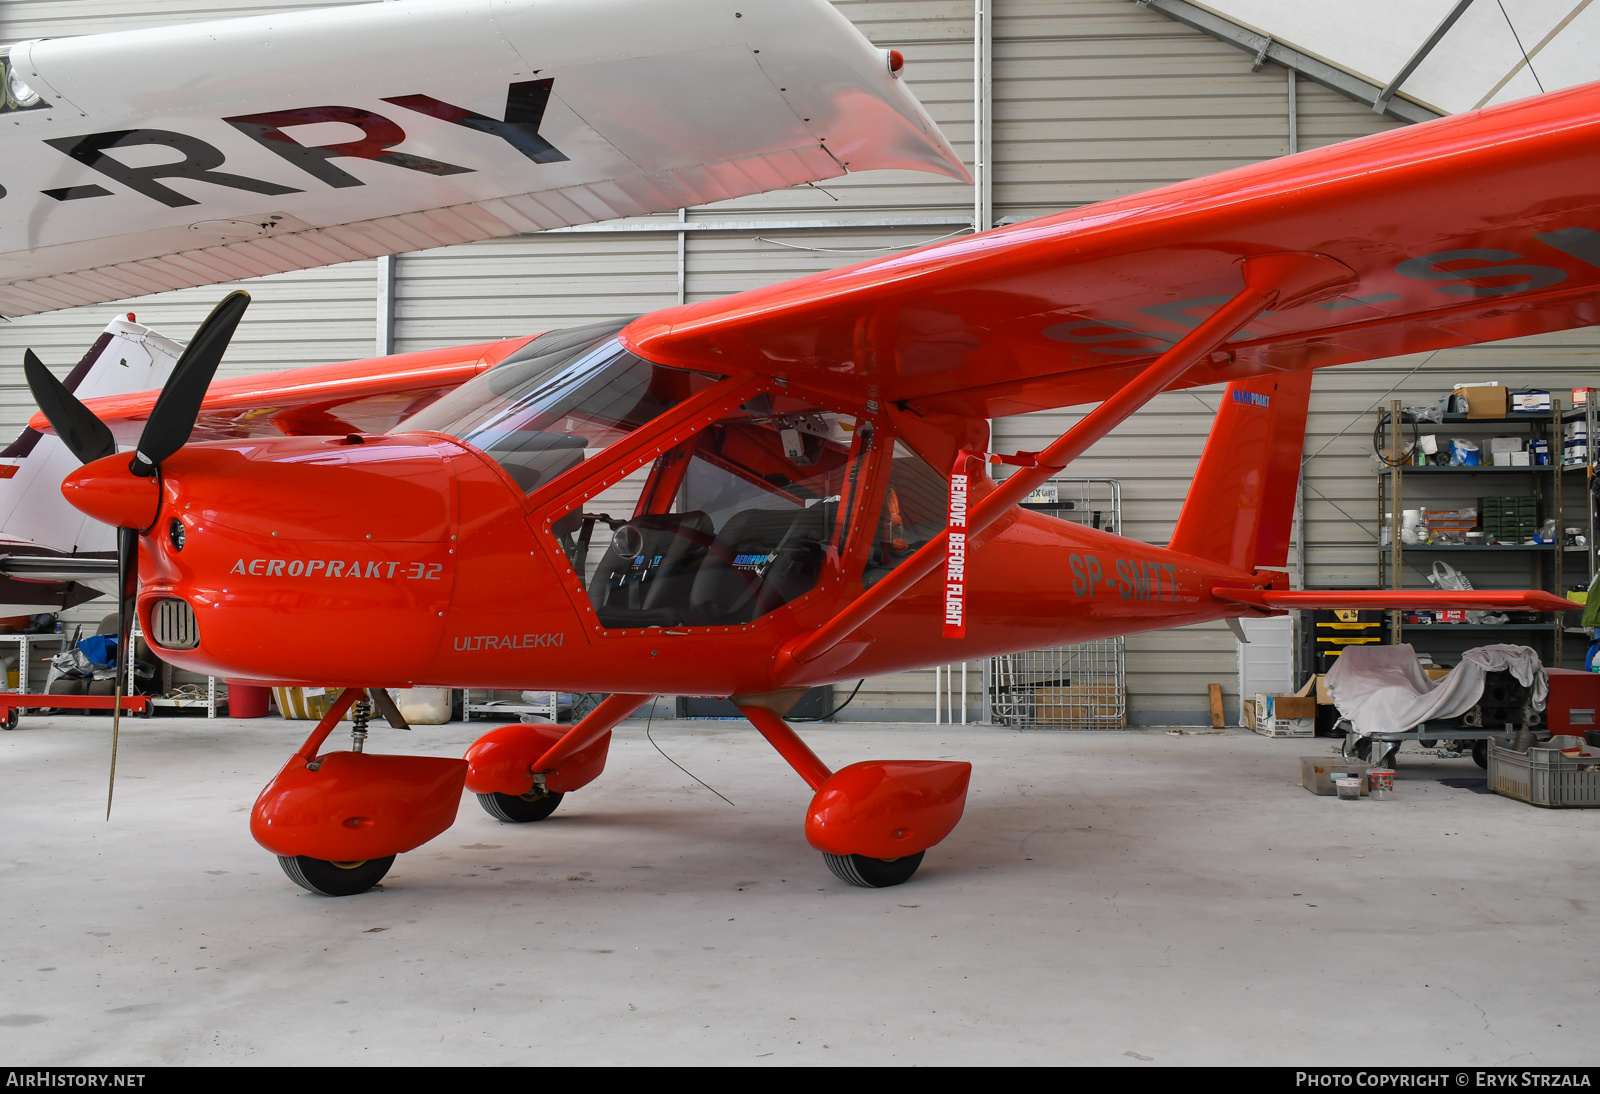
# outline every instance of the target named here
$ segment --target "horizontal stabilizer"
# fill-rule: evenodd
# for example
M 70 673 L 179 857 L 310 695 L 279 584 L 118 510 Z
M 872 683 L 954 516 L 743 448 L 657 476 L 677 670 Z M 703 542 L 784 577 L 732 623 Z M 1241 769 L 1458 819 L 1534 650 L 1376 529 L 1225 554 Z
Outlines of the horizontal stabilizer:
M 1580 610 L 1583 606 L 1547 592 L 1535 590 L 1414 591 L 1410 590 L 1290 591 L 1213 588 L 1212 593 L 1215 598 L 1280 610 L 1300 609 L 1451 610 L 1460 609 L 1486 611 L 1507 610 L 1560 612 Z

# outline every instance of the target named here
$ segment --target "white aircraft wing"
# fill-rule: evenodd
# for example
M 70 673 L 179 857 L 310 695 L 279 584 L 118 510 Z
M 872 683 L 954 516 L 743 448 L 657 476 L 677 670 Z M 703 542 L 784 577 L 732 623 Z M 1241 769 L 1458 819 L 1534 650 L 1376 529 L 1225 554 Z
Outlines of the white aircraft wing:
M 14 316 L 362 258 L 685 207 L 875 168 L 914 169 L 967 179 L 960 160 L 898 75 L 899 58 L 874 47 L 825 0 L 396 0 L 389 2 L 16 44 L 0 54 L 0 315 Z

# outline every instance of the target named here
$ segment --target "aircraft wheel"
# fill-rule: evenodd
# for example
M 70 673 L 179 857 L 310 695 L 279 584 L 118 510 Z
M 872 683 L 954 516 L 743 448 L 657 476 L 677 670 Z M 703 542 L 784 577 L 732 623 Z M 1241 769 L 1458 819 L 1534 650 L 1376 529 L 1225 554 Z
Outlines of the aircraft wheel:
M 1472 757 L 1477 766 L 1486 770 L 1488 758 L 1488 747 L 1489 743 L 1486 739 L 1473 742 L 1471 751 Z
M 829 869 L 838 878 L 854 886 L 876 888 L 899 885 L 909 880 L 919 867 L 925 852 L 920 852 L 895 859 L 877 859 L 857 854 L 837 855 L 824 852 L 823 857 Z
M 7 710 L 3 723 L 0 723 L 5 731 L 15 730 L 18 726 L 20 721 L 20 712 L 19 708 L 13 707 Z
M 349 896 L 365 892 L 381 881 L 393 864 L 396 856 L 390 855 L 385 857 L 353 862 L 332 862 L 304 856 L 279 856 L 278 861 L 288 877 L 303 888 L 323 896 Z
M 553 813 L 563 798 L 563 794 L 536 789 L 524 795 L 509 795 L 496 792 L 477 795 L 480 804 L 487 813 L 503 822 L 520 823 L 543 820 Z

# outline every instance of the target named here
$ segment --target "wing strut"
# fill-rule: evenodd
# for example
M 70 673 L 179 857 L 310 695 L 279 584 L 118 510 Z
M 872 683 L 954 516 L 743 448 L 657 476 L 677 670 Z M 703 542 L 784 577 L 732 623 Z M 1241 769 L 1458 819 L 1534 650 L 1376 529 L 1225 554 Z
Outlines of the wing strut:
M 1038 455 L 1032 466 L 1020 468 L 977 502 L 968 514 L 968 542 L 1124 420 L 1206 358 L 1264 310 L 1283 309 L 1340 293 L 1356 281 L 1353 272 L 1336 260 L 1315 253 L 1278 253 L 1246 257 L 1240 262 L 1245 287 Z M 948 547 L 947 533 L 939 534 L 820 628 L 789 642 L 777 655 L 776 666 L 780 681 L 833 648 L 945 561 Z

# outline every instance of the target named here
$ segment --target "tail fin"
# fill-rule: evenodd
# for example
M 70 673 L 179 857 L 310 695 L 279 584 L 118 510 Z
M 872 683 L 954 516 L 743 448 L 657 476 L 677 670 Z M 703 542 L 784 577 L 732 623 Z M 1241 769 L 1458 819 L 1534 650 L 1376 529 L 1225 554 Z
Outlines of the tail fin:
M 1312 374 L 1308 369 L 1229 383 L 1168 548 L 1249 572 L 1259 568 L 1285 567 L 1306 426 Z
M 67 503 L 60 490 L 62 479 L 79 464 L 58 438 L 27 428 L 0 455 L 0 540 L 20 540 L 68 553 L 113 551 L 115 544 L 115 530 L 86 516 Z M 163 386 L 183 348 L 178 343 L 130 319 L 114 319 L 63 381 L 81 399 L 138 392 Z

